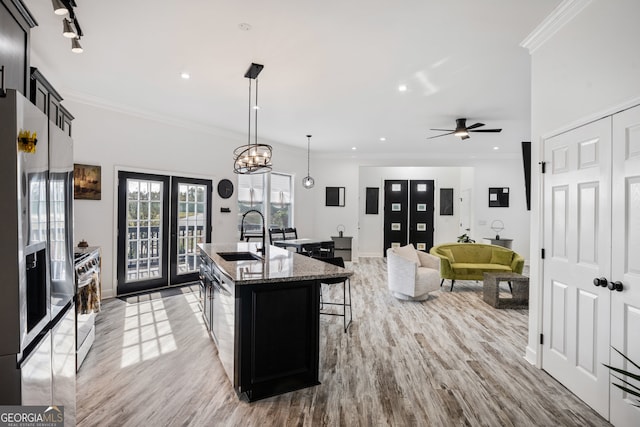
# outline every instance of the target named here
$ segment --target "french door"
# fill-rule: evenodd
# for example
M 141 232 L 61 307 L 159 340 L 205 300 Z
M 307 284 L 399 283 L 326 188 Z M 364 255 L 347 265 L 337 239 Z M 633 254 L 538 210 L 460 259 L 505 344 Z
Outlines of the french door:
M 545 158 L 549 163 L 544 180 L 544 243 L 547 254 L 544 261 L 543 298 L 543 368 L 616 426 L 640 426 L 640 409 L 634 405 L 636 399 L 615 387 L 612 383 L 621 384 L 603 364 L 639 372 L 611 349 L 615 347 L 636 363 L 640 358 L 640 249 L 640 129 L 640 106 L 610 116 L 544 141 Z
M 117 291 L 118 295 L 164 287 L 196 280 L 197 276 L 196 256 L 198 243 L 209 242 L 211 233 L 211 180 L 204 180 L 151 174 L 120 171 L 118 177 L 118 232 L 117 255 Z

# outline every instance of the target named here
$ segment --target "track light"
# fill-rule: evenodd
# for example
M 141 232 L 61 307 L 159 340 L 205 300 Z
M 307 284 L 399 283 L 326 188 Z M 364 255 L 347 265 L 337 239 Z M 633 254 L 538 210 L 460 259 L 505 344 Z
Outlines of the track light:
M 66 18 L 64 18 L 63 23 L 63 36 L 67 38 L 73 38 L 78 37 L 76 33 L 73 29 L 71 25 L 71 21 L 70 21 Z
M 60 1 L 62 0 L 52 0 L 53 9 L 55 14 L 60 16 L 67 15 L 69 12 L 65 5 Z
M 77 38 L 72 39 L 72 46 L 71 51 L 74 53 L 82 53 L 83 51 L 83 49 L 79 42 L 79 38 L 75 37 Z

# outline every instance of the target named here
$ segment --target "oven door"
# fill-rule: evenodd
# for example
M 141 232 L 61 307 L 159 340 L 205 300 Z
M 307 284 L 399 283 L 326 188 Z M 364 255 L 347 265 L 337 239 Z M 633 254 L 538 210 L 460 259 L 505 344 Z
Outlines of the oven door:
M 77 357 L 77 368 L 79 368 L 94 339 L 95 333 L 94 327 L 98 301 L 96 301 L 97 297 L 97 293 L 96 289 L 99 288 L 98 278 L 98 274 L 86 274 L 77 278 L 77 283 L 78 289 L 76 307 L 76 329 L 77 337 L 76 341 Z

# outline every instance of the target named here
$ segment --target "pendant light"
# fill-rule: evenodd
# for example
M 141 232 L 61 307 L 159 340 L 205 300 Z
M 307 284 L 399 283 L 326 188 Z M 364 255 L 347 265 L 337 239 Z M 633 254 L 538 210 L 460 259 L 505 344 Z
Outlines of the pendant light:
M 63 36 L 67 38 L 74 38 L 78 36 L 71 26 L 71 20 L 70 22 L 67 18 L 63 18 Z
M 62 2 L 61 0 L 52 0 L 52 5 L 54 10 L 54 14 L 61 16 L 66 15 L 70 12 L 68 10 L 66 7 Z
M 308 163 L 308 169 L 307 176 L 303 178 L 302 183 L 304 188 L 309 189 L 313 188 L 315 181 L 310 175 L 309 169 L 310 161 L 310 139 L 312 135 L 306 135 L 308 139 Z
M 257 78 L 264 66 L 260 64 L 252 63 L 244 76 L 249 79 L 249 115 L 248 138 L 247 144 L 239 147 L 234 150 L 234 172 L 238 174 L 257 174 L 271 171 L 272 167 L 272 146 L 265 144 L 258 144 L 257 139 L 257 123 L 258 101 L 258 82 Z M 255 119 L 254 130 L 254 144 L 251 143 L 251 121 L 253 109 Z M 256 80 L 255 103 L 252 107 L 252 80 Z

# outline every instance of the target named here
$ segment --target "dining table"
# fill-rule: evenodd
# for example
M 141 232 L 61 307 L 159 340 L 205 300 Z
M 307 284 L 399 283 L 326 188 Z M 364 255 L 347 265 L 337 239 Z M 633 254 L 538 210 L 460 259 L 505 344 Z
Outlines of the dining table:
M 271 243 L 276 247 L 287 248 L 292 247 L 299 253 L 312 253 L 314 249 L 322 248 L 324 249 L 328 249 L 333 253 L 334 241 L 330 238 L 299 238 L 297 239 L 276 240 Z

